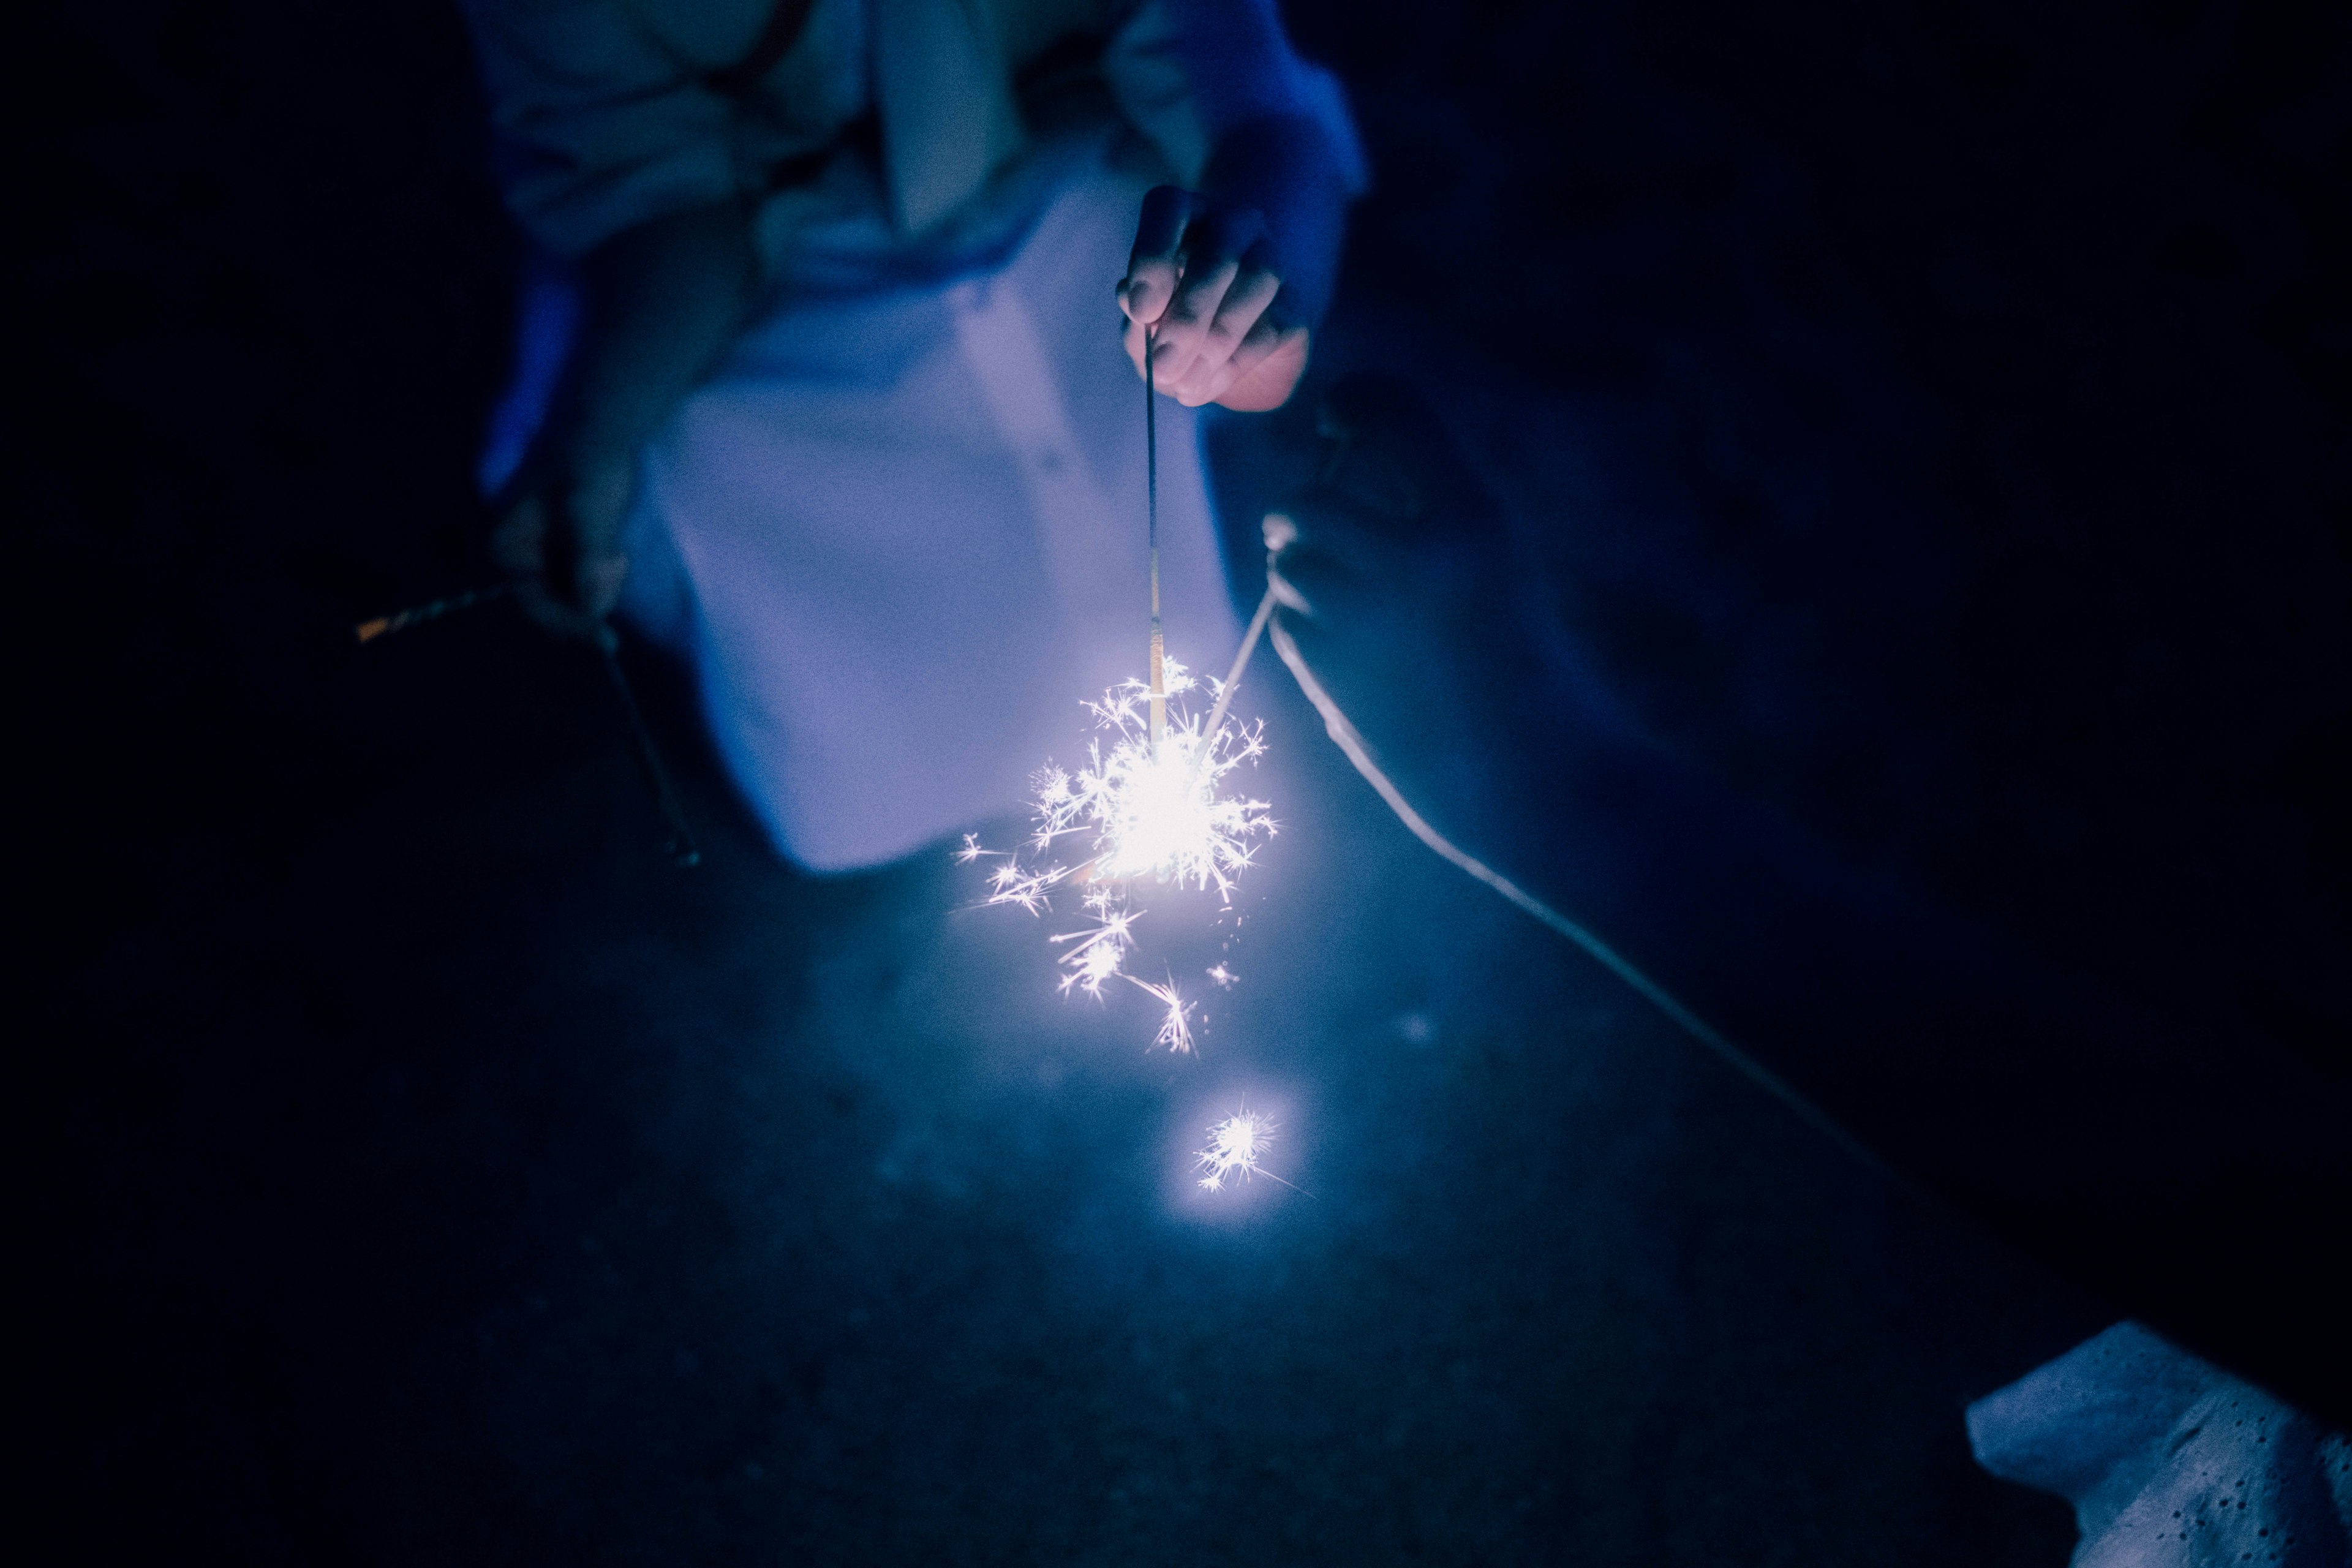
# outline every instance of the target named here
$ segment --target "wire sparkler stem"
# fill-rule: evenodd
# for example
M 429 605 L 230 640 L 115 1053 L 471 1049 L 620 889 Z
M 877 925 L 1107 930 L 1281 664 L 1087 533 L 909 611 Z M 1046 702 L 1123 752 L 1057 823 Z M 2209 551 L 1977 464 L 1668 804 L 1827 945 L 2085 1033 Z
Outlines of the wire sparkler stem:
M 1157 513 L 1156 375 L 1153 363 L 1157 329 L 1147 329 L 1144 357 L 1146 395 L 1148 530 L 1150 592 L 1149 739 L 1151 751 L 1157 755 L 1164 735 L 1166 714 L 1163 639 L 1160 607 Z
M 628 679 L 617 658 L 618 637 L 609 623 L 599 621 L 593 637 L 613 689 L 626 720 L 637 761 L 666 825 L 665 853 L 680 868 L 698 865 L 700 858 L 679 802 Z M 468 590 L 358 624 L 352 628 L 357 641 L 364 644 L 389 634 L 511 595 L 511 583 Z

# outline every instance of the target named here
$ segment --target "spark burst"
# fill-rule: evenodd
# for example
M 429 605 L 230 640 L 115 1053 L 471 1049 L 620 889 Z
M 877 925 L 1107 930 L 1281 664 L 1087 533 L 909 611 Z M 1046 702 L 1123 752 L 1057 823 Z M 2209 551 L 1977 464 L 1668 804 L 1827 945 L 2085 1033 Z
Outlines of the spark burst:
M 1257 842 L 1276 833 L 1268 803 L 1223 792 L 1221 785 L 1236 768 L 1265 754 L 1261 724 L 1218 723 L 1213 731 L 1172 702 L 1160 743 L 1152 745 L 1149 721 L 1150 686 L 1129 679 L 1085 705 L 1097 723 L 1085 766 L 1075 771 L 1047 765 L 1032 781 L 1035 825 L 1027 849 L 1034 857 L 1049 857 L 1059 840 L 1076 837 L 1091 856 L 1075 868 L 1043 859 L 1024 867 L 1021 851 L 992 851 L 969 833 L 953 858 L 965 866 L 985 858 L 1003 860 L 989 874 L 986 904 L 1013 904 L 1034 915 L 1051 908 L 1050 893 L 1066 881 L 1085 887 L 1084 908 L 1093 925 L 1050 938 L 1061 947 L 1059 990 L 1101 999 L 1105 984 L 1121 977 L 1154 997 L 1165 1009 L 1154 1044 L 1182 1054 L 1192 1052 L 1191 1003 L 1178 994 L 1172 977 L 1162 986 L 1127 974 L 1123 964 L 1134 944 L 1132 926 L 1146 911 L 1129 906 L 1125 889 L 1144 880 L 1216 892 L 1229 907 L 1237 875 L 1251 865 Z M 1174 659 L 1164 659 L 1163 682 L 1170 699 L 1206 687 Z M 1222 965 L 1209 973 L 1222 986 L 1232 984 Z
M 1054 943 L 1076 943 L 1058 962 L 1070 970 L 1058 984 L 1065 995 L 1075 987 L 1099 1000 L 1102 985 L 1108 980 L 1121 975 L 1121 965 L 1127 950 L 1132 945 L 1131 927 L 1143 912 L 1130 910 L 1108 889 L 1089 889 L 1086 905 L 1097 922 L 1092 930 L 1053 936 Z
M 1100 732 L 1089 744 L 1087 765 L 1074 773 L 1050 767 L 1038 777 L 1035 801 L 1038 826 L 1033 841 L 1041 850 L 1064 836 L 1092 834 L 1092 876 L 1115 880 L 1150 880 L 1204 889 L 1213 887 L 1229 903 L 1235 874 L 1250 865 L 1255 841 L 1275 832 L 1268 803 L 1222 794 L 1219 785 L 1234 769 L 1265 754 L 1261 725 L 1220 725 L 1215 734 L 1202 735 L 1199 720 L 1174 710 L 1158 748 L 1150 742 L 1148 713 L 1150 687 L 1130 679 L 1087 705 Z M 1171 699 L 1202 685 L 1173 659 L 1164 661 L 1166 689 Z

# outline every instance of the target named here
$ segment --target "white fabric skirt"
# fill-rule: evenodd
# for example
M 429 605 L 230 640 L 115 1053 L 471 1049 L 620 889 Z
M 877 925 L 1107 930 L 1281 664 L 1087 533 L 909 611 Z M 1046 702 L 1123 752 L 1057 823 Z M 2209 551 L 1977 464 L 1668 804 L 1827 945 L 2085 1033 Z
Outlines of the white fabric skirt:
M 1090 729 L 1081 702 L 1146 669 L 1149 623 L 1144 392 L 1120 346 L 1114 295 L 1151 173 L 1110 130 L 1043 148 L 995 192 L 969 241 L 911 258 L 872 206 L 853 199 L 835 220 L 795 232 L 809 265 L 785 275 L 774 304 L 642 455 L 623 615 L 691 662 L 725 763 L 783 855 L 812 870 L 844 870 L 886 863 L 1022 803 L 1039 767 L 1079 759 Z M 1162 396 L 1158 408 L 1162 603 L 1170 657 L 1220 674 L 1239 639 L 1204 484 L 1195 414 Z

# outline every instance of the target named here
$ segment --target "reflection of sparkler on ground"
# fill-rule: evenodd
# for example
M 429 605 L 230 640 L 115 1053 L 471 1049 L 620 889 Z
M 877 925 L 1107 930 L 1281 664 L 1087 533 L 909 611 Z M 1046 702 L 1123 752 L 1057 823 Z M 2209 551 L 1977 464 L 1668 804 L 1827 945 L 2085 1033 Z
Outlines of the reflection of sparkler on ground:
M 1304 1190 L 1262 1168 L 1258 1159 L 1273 1140 L 1277 1125 L 1244 1106 L 1235 1114 L 1208 1128 L 1210 1143 L 1196 1154 L 1195 1166 L 1206 1173 L 1197 1180 L 1202 1191 L 1222 1192 L 1227 1178 L 1238 1171 L 1243 1179 L 1262 1174 L 1297 1191 Z

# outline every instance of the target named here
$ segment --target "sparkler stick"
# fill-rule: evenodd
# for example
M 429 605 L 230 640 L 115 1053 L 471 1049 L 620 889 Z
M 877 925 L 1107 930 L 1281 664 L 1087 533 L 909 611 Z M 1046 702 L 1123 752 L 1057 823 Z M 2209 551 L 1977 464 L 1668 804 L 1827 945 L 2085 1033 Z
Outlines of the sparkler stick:
M 1249 625 L 1242 643 L 1202 731 L 1203 735 L 1214 737 L 1230 705 L 1233 695 L 1276 606 L 1277 595 L 1271 583 Z
M 1156 342 L 1156 328 L 1147 331 L 1145 354 L 1146 391 L 1148 531 L 1150 563 L 1150 620 L 1149 675 L 1150 685 L 1149 741 L 1154 755 L 1159 752 L 1165 730 L 1166 693 L 1163 668 L 1164 655 L 1160 593 L 1159 550 L 1157 537 L 1156 381 L 1153 356 Z
M 1124 978 L 1164 1008 L 1155 1044 L 1181 1054 L 1193 1052 L 1192 1002 L 1181 994 L 1171 973 L 1163 985 L 1126 973 L 1134 923 L 1145 912 L 1128 904 L 1128 889 L 1141 880 L 1216 892 L 1230 906 L 1237 875 L 1251 864 L 1256 840 L 1276 831 L 1267 803 L 1220 792 L 1221 780 L 1264 753 L 1261 725 L 1224 727 L 1233 690 L 1272 612 L 1272 596 L 1255 616 L 1206 728 L 1180 710 L 1170 727 L 1169 700 L 1201 684 L 1164 650 L 1158 548 L 1156 330 L 1146 328 L 1144 357 L 1150 608 L 1149 679 L 1126 680 L 1087 705 L 1098 731 L 1076 769 L 1049 765 L 1032 779 L 1035 824 L 1027 850 L 991 851 L 970 834 L 955 858 L 961 865 L 999 857 L 984 903 L 1016 905 L 1034 914 L 1050 908 L 1049 891 L 1065 884 L 1081 889 L 1093 926 L 1052 935 L 1063 973 L 1057 988 L 1102 1000 L 1107 983 Z M 1060 837 L 1088 835 L 1092 854 L 1075 870 L 1045 859 Z M 1221 964 L 1210 975 L 1224 986 L 1234 978 Z
M 594 636 L 607 675 L 630 730 L 635 754 L 667 828 L 663 848 L 675 864 L 684 868 L 699 863 L 699 852 L 630 684 L 617 658 L 618 637 L 609 624 L 599 622 Z M 362 645 L 389 634 L 509 595 L 512 584 L 499 584 L 489 587 L 469 590 L 356 625 L 352 631 Z

